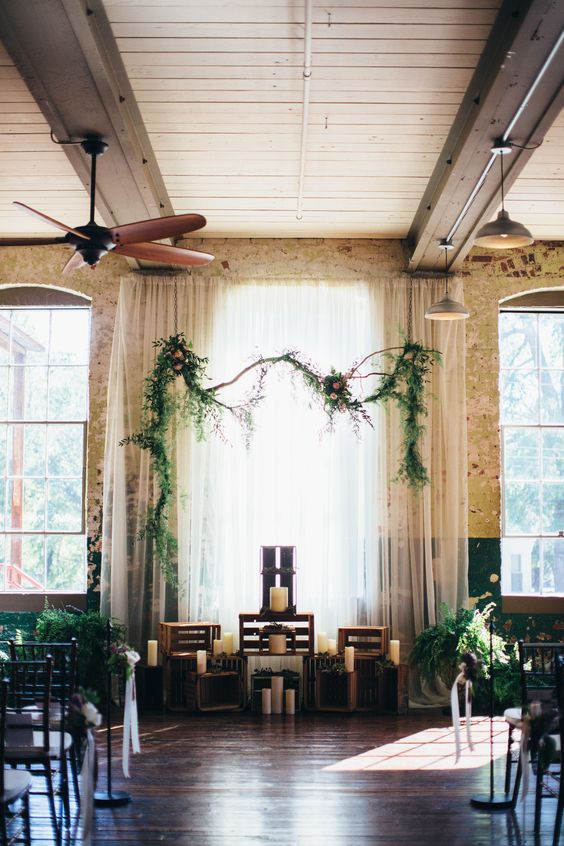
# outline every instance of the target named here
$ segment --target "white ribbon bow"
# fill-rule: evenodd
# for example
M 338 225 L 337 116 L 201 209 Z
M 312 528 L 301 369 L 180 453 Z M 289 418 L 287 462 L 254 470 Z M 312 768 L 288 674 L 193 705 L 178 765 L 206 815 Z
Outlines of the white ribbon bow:
M 140 748 L 138 728 L 138 719 L 137 704 L 135 682 L 135 665 L 140 659 L 139 654 L 132 650 L 125 652 L 130 670 L 126 683 L 123 737 L 122 764 L 124 777 L 129 778 L 129 745 L 131 744 L 133 754 L 140 753 Z
M 459 673 L 451 689 L 451 708 L 455 740 L 455 753 L 456 751 L 455 764 L 459 761 L 461 751 L 460 734 L 460 715 L 459 706 L 458 685 L 465 684 L 465 708 L 466 730 L 467 742 L 470 750 L 473 751 L 473 746 L 471 736 L 472 691 L 472 682 L 466 678 L 464 670 Z

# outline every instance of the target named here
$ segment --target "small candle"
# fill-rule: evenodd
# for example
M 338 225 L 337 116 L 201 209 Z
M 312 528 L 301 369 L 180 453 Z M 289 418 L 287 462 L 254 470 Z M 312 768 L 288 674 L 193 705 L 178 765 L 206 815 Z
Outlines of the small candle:
M 396 666 L 400 664 L 400 640 L 390 640 L 389 657 L 390 659 Z
M 273 714 L 281 714 L 283 711 L 283 676 L 272 676 L 271 681 L 271 705 Z
M 268 641 L 269 639 L 269 653 L 277 655 L 282 655 L 286 654 L 286 634 L 269 634 Z
M 354 646 L 350 646 L 344 648 L 344 658 L 345 668 L 346 672 L 354 672 Z
M 233 655 L 233 634 L 229 632 L 225 632 L 222 639 L 223 641 L 223 651 L 228 655 Z
M 152 667 L 157 666 L 157 654 L 158 642 L 155 640 L 149 640 L 147 646 L 147 666 Z
M 222 654 L 224 650 L 223 647 L 223 643 L 222 639 L 214 639 L 213 642 L 213 656 L 217 656 Z
M 337 648 L 336 639 L 328 639 L 328 646 L 327 651 L 330 656 L 333 656 L 337 654 Z
M 295 714 L 295 689 L 287 689 L 285 693 L 285 712 L 288 714 Z
M 262 714 L 271 714 L 271 688 L 262 688 Z
M 197 650 L 196 656 L 197 664 L 197 673 L 202 674 L 206 672 L 207 666 L 207 655 L 205 650 Z
M 328 640 L 327 633 L 323 632 L 318 632 L 318 653 L 324 653 L 328 651 Z
M 288 607 L 288 587 L 270 587 L 270 610 L 279 612 L 286 611 Z

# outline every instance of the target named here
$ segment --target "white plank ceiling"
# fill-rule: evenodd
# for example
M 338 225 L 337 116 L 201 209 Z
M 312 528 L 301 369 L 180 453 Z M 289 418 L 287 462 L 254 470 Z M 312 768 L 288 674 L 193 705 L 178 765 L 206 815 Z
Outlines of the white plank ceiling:
M 405 238 L 492 28 L 501 0 L 336 0 L 329 5 L 313 4 L 310 98 L 302 158 L 304 40 L 304 2 L 297 0 L 102 0 L 104 8 L 174 212 L 200 212 L 209 220 L 202 237 L 314 237 Z M 47 226 L 10 206 L 17 199 L 73 226 L 88 220 L 88 196 L 62 149 L 51 142 L 47 123 L 6 51 L 0 48 L 0 235 L 46 234 Z M 526 223 L 537 239 L 564 240 L 564 119 L 560 117 L 525 167 L 506 199 L 511 216 Z M 300 214 L 300 172 L 304 168 Z

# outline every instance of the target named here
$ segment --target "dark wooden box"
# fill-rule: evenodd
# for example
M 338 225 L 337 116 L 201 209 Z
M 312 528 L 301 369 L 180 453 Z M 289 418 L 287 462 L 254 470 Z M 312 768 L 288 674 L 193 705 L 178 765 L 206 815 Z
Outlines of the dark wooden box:
M 270 606 L 270 588 L 277 586 L 288 588 L 288 605 L 295 608 L 297 603 L 296 586 L 296 546 L 261 546 L 260 553 L 260 577 L 261 581 L 260 594 L 261 607 L 267 610 Z
M 188 672 L 186 682 L 186 694 L 187 710 L 205 711 L 217 711 L 240 710 L 244 705 L 242 680 L 239 673 L 230 671 L 224 672 L 198 674 L 194 672 Z
M 164 665 L 165 695 L 165 704 L 168 710 L 175 711 L 192 711 L 197 709 L 197 703 L 196 684 L 194 679 L 197 667 L 196 654 L 186 656 L 165 656 Z M 226 656 L 212 657 L 208 655 L 208 669 L 212 666 L 219 668 L 223 671 L 237 674 L 240 680 L 242 698 L 246 687 L 246 660 L 237 656 Z M 216 673 L 207 673 L 202 675 L 216 675 Z M 208 699 L 204 699 L 204 708 Z
M 221 625 L 204 621 L 202 622 L 170 623 L 160 622 L 160 650 L 165 655 L 186 655 L 201 650 L 212 651 L 213 639 L 221 639 Z
M 352 626 L 338 628 L 338 641 L 337 648 L 341 654 L 346 646 L 354 646 L 356 655 L 357 651 L 360 655 L 369 654 L 381 656 L 386 656 L 389 648 L 389 628 L 386 626 Z
M 135 677 L 138 708 L 140 714 L 163 711 L 164 706 L 164 675 L 162 666 L 150 667 L 145 665 L 137 664 L 135 668 Z
M 400 665 L 393 667 L 384 667 L 380 677 L 379 700 L 379 710 L 385 713 L 404 714 L 408 713 L 409 703 L 409 665 Z
M 275 612 L 267 611 L 263 613 L 244 613 L 239 615 L 240 655 L 261 655 L 261 630 L 270 623 L 276 622 L 294 629 L 295 634 L 295 654 L 308 655 L 314 655 L 314 615 L 308 612 L 292 614 L 288 612 Z
M 357 703 L 357 671 L 346 673 L 325 672 L 319 669 L 316 674 L 315 708 L 320 711 L 338 711 L 351 712 L 355 710 Z

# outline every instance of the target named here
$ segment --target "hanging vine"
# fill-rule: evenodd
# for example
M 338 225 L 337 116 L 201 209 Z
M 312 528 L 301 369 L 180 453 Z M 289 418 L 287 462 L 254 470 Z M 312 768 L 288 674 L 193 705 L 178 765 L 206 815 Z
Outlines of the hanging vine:
M 149 509 L 142 535 L 153 539 L 158 560 L 167 583 L 177 587 L 175 567 L 177 541 L 169 527 L 169 512 L 175 489 L 169 435 L 173 420 L 191 421 L 200 440 L 212 432 L 222 434 L 222 424 L 225 414 L 231 414 L 242 427 L 246 440 L 250 439 L 253 428 L 253 412 L 264 397 L 264 380 L 271 367 L 284 364 L 304 382 L 314 400 L 327 414 L 327 429 L 332 430 L 337 414 L 347 414 L 357 433 L 364 422 L 372 426 L 367 408 L 368 404 L 394 402 L 399 409 L 402 428 L 402 454 L 396 478 L 406 482 L 412 489 L 420 489 L 430 481 L 422 460 L 419 444 L 424 425 L 422 421 L 426 415 L 425 388 L 432 365 L 441 359 L 440 353 L 408 339 L 403 346 L 371 353 L 345 373 L 332 368 L 328 374 L 324 374 L 296 351 L 286 351 L 279 355 L 257 358 L 229 380 L 208 387 L 204 387 L 208 359 L 196 355 L 182 333 L 177 333 L 168 338 L 155 341 L 156 353 L 154 367 L 144 381 L 143 402 L 140 430 L 120 441 L 120 445 L 133 444 L 149 452 L 159 488 L 158 501 Z M 220 392 L 252 371 L 255 377 L 252 387 L 238 404 L 230 404 L 219 399 Z M 370 377 L 378 377 L 380 381 L 377 389 L 362 398 L 362 391 L 353 391 L 353 386 Z M 389 371 L 363 372 L 363 368 L 379 357 L 390 365 Z M 178 377 L 183 380 L 186 391 L 173 390 Z

